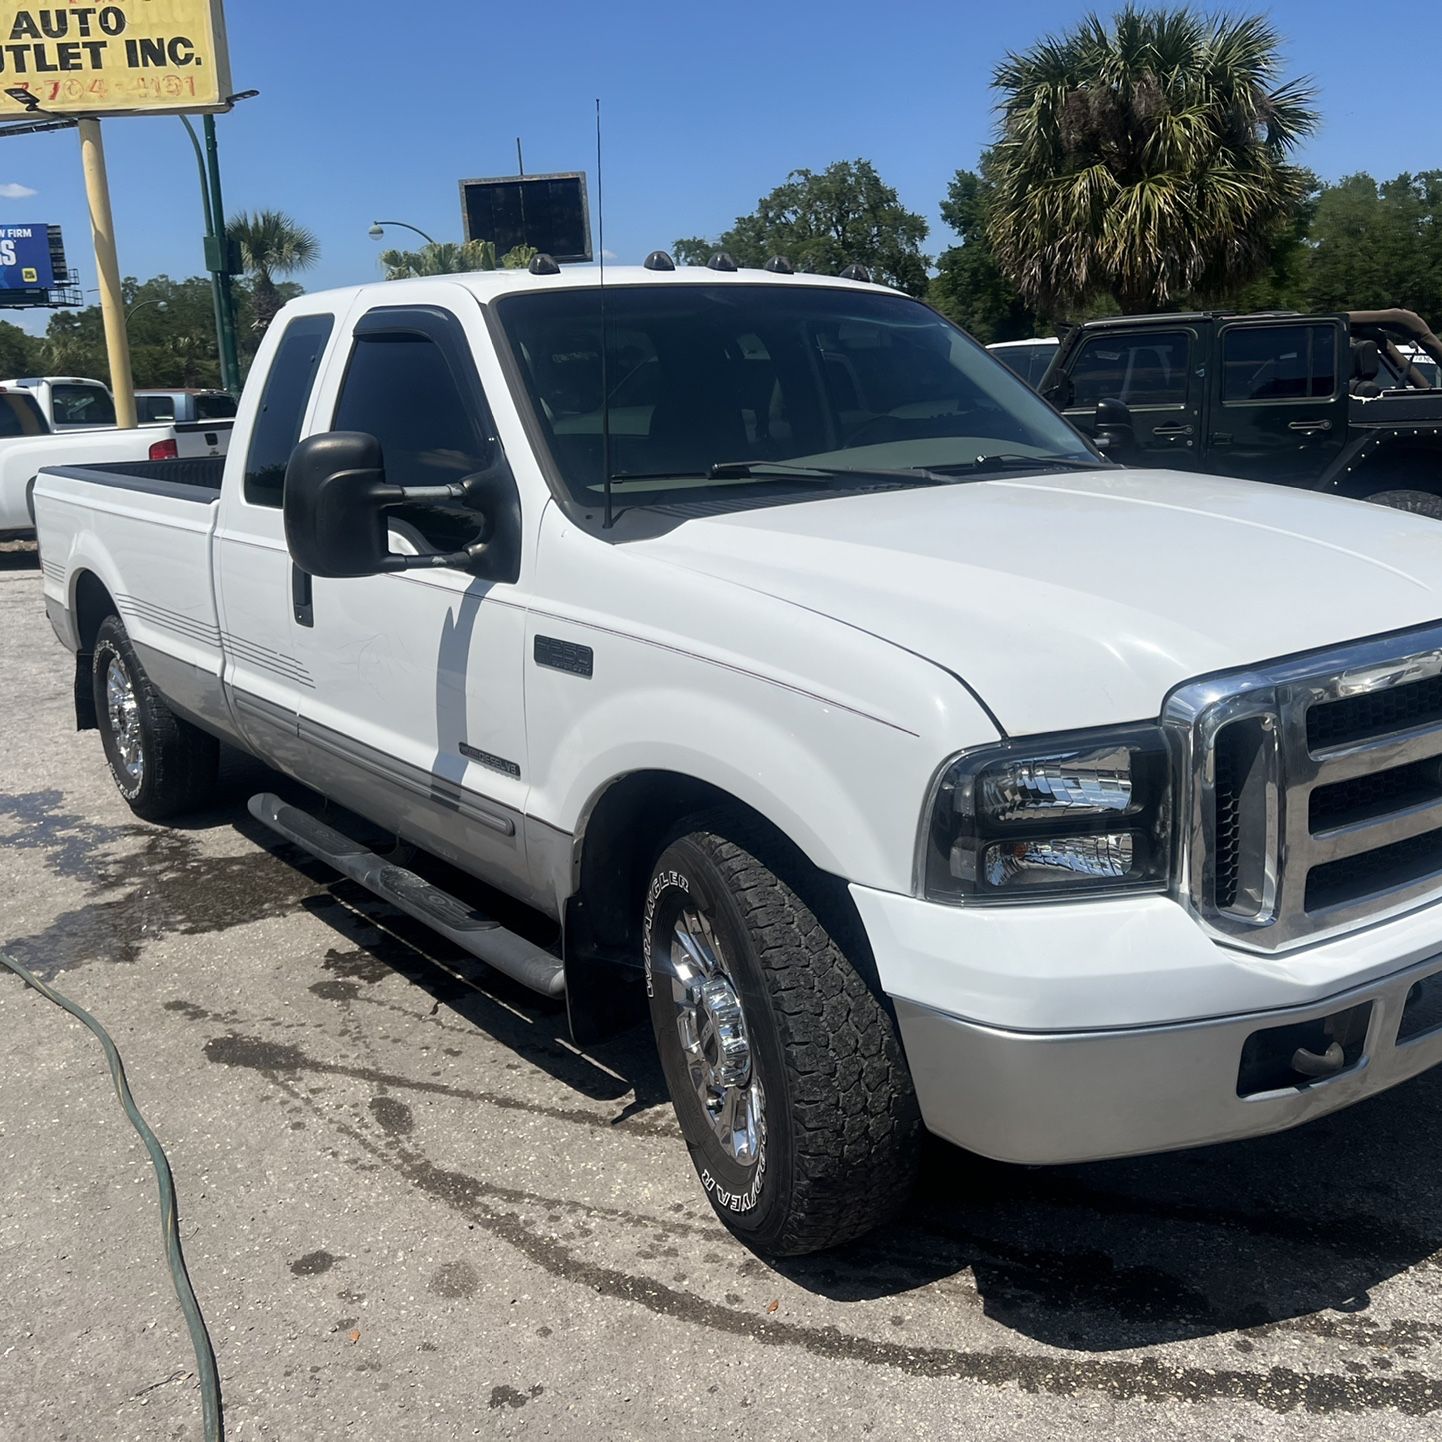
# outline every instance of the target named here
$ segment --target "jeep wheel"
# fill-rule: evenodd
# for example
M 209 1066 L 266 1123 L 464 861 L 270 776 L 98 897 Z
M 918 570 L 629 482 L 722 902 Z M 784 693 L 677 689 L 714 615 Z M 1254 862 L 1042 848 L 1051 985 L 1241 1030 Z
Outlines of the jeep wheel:
M 112 615 L 101 624 L 94 647 L 92 676 L 95 712 L 112 776 L 132 811 L 146 820 L 159 821 L 202 806 L 213 792 L 218 768 L 218 742 L 173 714 L 154 688 L 140 664 L 121 619 Z
M 645 903 L 644 934 L 647 986 L 653 1026 L 673 1105 L 697 1171 L 715 1211 L 732 1231 L 759 1251 L 793 1256 L 852 1240 L 890 1217 L 907 1199 L 915 1177 L 921 1132 L 918 1110 L 893 1017 L 839 944 L 844 931 L 853 956 L 866 954 L 865 939 L 824 894 L 827 883 L 798 854 L 735 812 L 695 819 L 657 861 Z
M 1400 489 L 1376 493 L 1365 498 L 1371 503 L 1436 519 L 1442 519 L 1442 497 L 1428 492 L 1412 489 Z

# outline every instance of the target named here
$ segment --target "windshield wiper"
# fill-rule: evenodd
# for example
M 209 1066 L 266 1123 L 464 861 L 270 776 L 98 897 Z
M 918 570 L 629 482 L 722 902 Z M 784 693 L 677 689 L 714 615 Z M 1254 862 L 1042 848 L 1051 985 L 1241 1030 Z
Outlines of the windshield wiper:
M 1028 456 L 1017 452 L 978 456 L 970 462 L 946 463 L 929 466 L 930 471 L 946 476 L 970 474 L 990 469 L 1037 469 L 1096 470 L 1112 468 L 1112 463 L 1097 459 L 1086 459 L 1051 456 Z
M 715 462 L 709 469 L 708 476 L 713 479 L 756 477 L 760 478 L 833 480 L 844 477 L 857 477 L 901 481 L 911 484 L 951 484 L 947 478 L 924 468 L 891 469 L 868 467 L 811 466 L 786 462 L 754 461 Z

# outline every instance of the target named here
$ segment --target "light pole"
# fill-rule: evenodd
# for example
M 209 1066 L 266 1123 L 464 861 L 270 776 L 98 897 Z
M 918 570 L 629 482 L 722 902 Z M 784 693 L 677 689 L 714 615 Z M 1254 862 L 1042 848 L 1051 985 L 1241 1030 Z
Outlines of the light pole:
M 133 315 L 146 306 L 154 305 L 164 309 L 167 305 L 167 301 L 162 298 L 150 298 L 139 302 L 128 310 L 125 315 L 127 325 Z
M 242 383 L 238 351 L 232 278 L 236 269 L 232 245 L 228 242 L 220 173 L 217 137 L 214 116 L 208 113 L 203 118 L 205 149 L 188 116 L 180 116 L 194 149 L 198 167 L 206 226 L 205 247 L 206 265 L 211 274 L 216 327 L 223 387 L 233 394 L 239 395 Z M 251 89 L 227 98 L 230 103 L 256 97 L 260 92 Z
M 431 236 L 419 228 L 408 223 L 391 220 L 385 221 L 374 221 L 368 233 L 371 237 L 378 241 L 384 238 L 385 227 L 394 227 L 407 229 L 419 235 L 429 244 L 433 246 L 439 245 Z

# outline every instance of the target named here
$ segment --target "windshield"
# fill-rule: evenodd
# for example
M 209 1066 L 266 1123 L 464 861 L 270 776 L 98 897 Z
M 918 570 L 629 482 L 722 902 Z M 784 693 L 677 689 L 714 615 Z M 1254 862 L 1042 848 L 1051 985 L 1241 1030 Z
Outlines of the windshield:
M 808 286 L 671 284 L 610 289 L 606 293 L 612 478 L 621 505 L 713 496 L 748 504 L 746 491 L 777 487 L 788 465 L 812 469 L 811 483 L 842 490 L 874 487 L 876 471 L 952 470 L 981 475 L 993 456 L 1014 474 L 1019 464 L 1104 465 L 1065 421 L 968 337 L 927 307 L 897 295 Z M 496 306 L 557 469 L 578 501 L 594 505 L 603 487 L 600 295 L 597 289 L 564 289 L 505 297 Z
M 117 419 L 115 409 L 109 393 L 101 386 L 67 384 L 55 384 L 51 391 L 51 402 L 55 426 L 115 426 Z

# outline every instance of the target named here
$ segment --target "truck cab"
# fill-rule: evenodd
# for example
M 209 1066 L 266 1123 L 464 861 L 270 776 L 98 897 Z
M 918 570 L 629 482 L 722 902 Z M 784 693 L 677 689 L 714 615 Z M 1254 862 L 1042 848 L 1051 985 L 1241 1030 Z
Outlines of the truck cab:
M 1129 463 L 1239 477 L 1337 493 L 1442 516 L 1442 392 L 1433 383 L 1442 345 L 1419 318 L 1404 310 L 1323 315 L 1202 313 L 1106 318 L 1070 331 L 1042 384 L 1042 393 L 1082 430 L 1100 439 L 1114 458 Z
M 887 1221 L 914 1179 L 922 1127 L 1000 1161 L 1058 1164 L 1207 1144 L 1297 1125 L 1442 1064 L 1442 556 L 1431 521 L 1276 486 L 1114 465 L 1009 370 L 926 305 L 860 279 L 670 264 L 567 273 L 539 256 L 530 270 L 418 279 L 297 298 L 268 329 L 224 459 L 47 468 L 35 489 L 47 611 L 72 660 L 78 724 L 97 730 L 120 795 L 151 822 L 212 803 L 222 741 L 300 782 L 250 798 L 261 824 L 510 978 L 566 1006 L 577 1046 L 645 1015 L 701 1189 L 725 1224 L 759 1250 L 795 1254 L 842 1242 Z M 1157 441 L 1197 441 L 1209 407 L 1199 317 L 1088 354 L 1081 375 L 1104 402 L 1120 387 Z M 1291 324 L 1307 392 L 1272 402 L 1340 406 L 1341 321 Z M 1298 360 L 1264 324 L 1220 341 L 1254 407 L 1265 369 L 1295 391 Z

